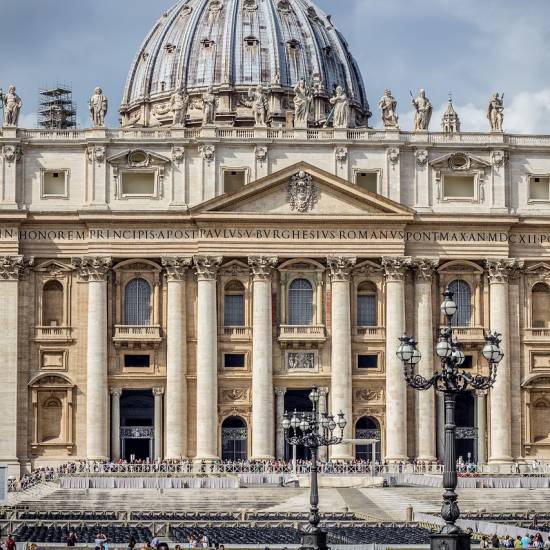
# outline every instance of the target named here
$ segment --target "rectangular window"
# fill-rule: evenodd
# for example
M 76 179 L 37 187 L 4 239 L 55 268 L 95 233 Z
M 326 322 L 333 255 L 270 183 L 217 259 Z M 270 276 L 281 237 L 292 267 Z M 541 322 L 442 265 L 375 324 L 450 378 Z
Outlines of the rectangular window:
M 61 170 L 63 171 L 47 171 L 43 172 L 42 193 L 43 197 L 67 197 L 67 171 Z
M 365 354 L 365 355 L 362 354 L 357 356 L 357 369 L 378 369 L 378 355 L 370 354 L 369 355 Z
M 239 368 L 241 369 L 245 368 L 245 353 L 230 353 L 224 355 L 224 368 Z
M 224 299 L 224 326 L 244 326 L 244 296 L 240 294 L 233 295 L 227 294 Z
M 444 175 L 444 197 L 448 199 L 471 199 L 475 198 L 475 178 L 471 175 Z
M 223 187 L 224 193 L 235 193 L 243 189 L 245 185 L 246 171 L 244 170 L 223 170 Z
M 150 355 L 143 355 L 126 354 L 124 357 L 124 368 L 150 368 Z
M 155 172 L 138 172 L 130 171 L 121 173 L 121 188 L 123 196 L 155 196 Z
M 376 295 L 358 295 L 357 300 L 357 326 L 377 326 L 377 312 Z
M 532 176 L 529 181 L 529 199 L 536 201 L 550 201 L 550 177 Z
M 461 368 L 468 369 L 474 368 L 473 367 L 473 356 L 469 355 L 465 355 L 465 359 L 463 365 L 462 363 Z
M 374 171 L 369 172 L 356 172 L 356 185 L 362 189 L 369 192 L 374 193 L 378 193 L 378 172 Z

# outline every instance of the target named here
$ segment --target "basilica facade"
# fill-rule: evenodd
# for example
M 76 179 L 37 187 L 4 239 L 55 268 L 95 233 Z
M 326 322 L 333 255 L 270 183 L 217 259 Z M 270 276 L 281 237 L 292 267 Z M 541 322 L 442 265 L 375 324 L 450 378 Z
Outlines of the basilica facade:
M 321 388 L 321 411 L 346 414 L 345 441 L 329 450 L 332 459 L 435 460 L 442 455 L 443 407 L 436 393 L 408 390 L 396 349 L 403 333 L 415 334 L 423 358 L 417 370 L 427 377 L 439 366 L 434 350 L 443 320 L 439 307 L 444 289 L 452 289 L 459 309 L 451 321 L 466 357 L 464 369 L 472 374 L 489 372 L 481 351 L 488 330 L 501 332 L 504 355 L 492 390 L 462 394 L 457 403 L 458 454 L 481 463 L 501 464 L 550 457 L 550 136 L 512 135 L 502 130 L 504 107 L 500 96 L 490 99 L 487 133 L 463 132 L 451 102 L 438 132 L 426 91 L 418 94 L 413 132 L 400 129 L 396 103 L 388 89 L 380 101 L 384 129 L 369 128 L 371 112 L 359 69 L 332 21 L 308 0 L 182 0 L 160 18 L 135 57 L 120 110 L 121 128 L 104 126 L 109 102 L 99 87 L 90 100 L 90 129 L 19 129 L 18 114 L 24 103 L 12 87 L 4 97 L 4 124 L 0 136 L 0 347 L 3 352 L 0 431 L 0 459 L 15 474 L 32 467 L 81 459 L 170 459 L 225 460 L 290 458 L 281 427 L 284 411 L 310 411 L 309 390 Z

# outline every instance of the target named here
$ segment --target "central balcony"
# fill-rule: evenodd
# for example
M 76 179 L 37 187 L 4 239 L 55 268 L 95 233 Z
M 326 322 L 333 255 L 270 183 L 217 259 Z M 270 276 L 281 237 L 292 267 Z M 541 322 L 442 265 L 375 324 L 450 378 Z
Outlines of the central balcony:
M 35 326 L 35 334 L 34 341 L 41 343 L 68 343 L 72 341 L 72 327 L 62 326 Z
M 284 343 L 302 342 L 311 343 L 321 343 L 326 341 L 326 333 L 324 325 L 280 325 L 279 338 L 278 337 L 279 342 Z
M 523 332 L 523 338 L 524 342 L 535 343 L 539 342 L 548 344 L 550 341 L 550 328 L 526 328 Z
M 136 347 L 146 347 L 151 346 L 156 347 L 161 343 L 162 339 L 160 325 L 145 325 L 141 326 L 127 325 L 115 325 L 113 341 L 115 345 L 119 346 Z
M 380 342 L 385 340 L 385 327 L 377 326 L 356 326 L 353 330 L 353 336 L 355 341 L 360 342 Z
M 482 327 L 452 327 L 453 332 L 453 336 L 463 343 L 485 343 L 485 329 Z M 439 336 L 439 333 L 436 335 Z

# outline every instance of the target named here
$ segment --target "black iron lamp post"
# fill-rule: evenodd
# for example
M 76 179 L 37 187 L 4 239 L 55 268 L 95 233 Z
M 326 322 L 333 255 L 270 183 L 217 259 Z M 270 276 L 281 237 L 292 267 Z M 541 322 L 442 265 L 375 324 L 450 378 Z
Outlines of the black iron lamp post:
M 311 458 L 311 471 L 310 504 L 309 523 L 301 532 L 302 537 L 301 550 L 327 550 L 327 533 L 320 528 L 318 480 L 318 452 L 320 447 L 340 444 L 343 440 L 343 433 L 347 422 L 342 411 L 335 417 L 326 413 L 319 414 L 318 408 L 320 396 L 319 391 L 315 386 L 310 393 L 309 398 L 313 405 L 313 413 L 291 413 L 285 412 L 282 423 L 286 441 L 291 445 L 302 445 L 310 450 Z M 336 428 L 340 428 L 340 436 L 334 435 Z
M 436 353 L 440 359 L 442 368 L 428 379 L 416 373 L 414 369 L 421 359 L 421 354 L 417 347 L 417 343 L 412 337 L 404 336 L 400 339 L 401 343 L 397 351 L 397 355 L 404 365 L 404 376 L 409 386 L 417 390 L 427 390 L 433 387 L 444 394 L 445 412 L 445 436 L 443 485 L 444 489 L 442 510 L 441 514 L 446 523 L 439 532 L 431 537 L 431 550 L 464 550 L 471 547 L 470 535 L 455 524 L 460 515 L 455 489 L 457 484 L 455 440 L 455 407 L 457 394 L 473 389 L 484 390 L 491 388 L 496 381 L 497 367 L 504 355 L 500 347 L 501 335 L 496 332 L 486 334 L 484 347 L 482 353 L 489 364 L 489 376 L 475 375 L 459 370 L 465 359 L 461 344 L 453 337 L 452 319 L 458 308 L 453 299 L 454 294 L 447 289 L 444 293 L 444 299 L 440 308 L 447 320 L 447 326 L 441 329 L 439 340 L 436 346 Z

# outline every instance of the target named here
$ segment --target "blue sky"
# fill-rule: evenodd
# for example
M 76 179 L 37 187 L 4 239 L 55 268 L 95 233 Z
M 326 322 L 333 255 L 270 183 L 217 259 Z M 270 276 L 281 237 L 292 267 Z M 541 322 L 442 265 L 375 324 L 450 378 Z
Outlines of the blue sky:
M 490 94 L 497 90 L 506 92 L 505 130 L 516 132 L 550 133 L 550 0 L 338 0 L 317 0 L 317 4 L 327 13 L 331 13 L 336 24 L 346 37 L 362 71 L 374 116 L 370 124 L 380 126 L 377 103 L 386 86 L 391 88 L 398 100 L 402 129 L 410 129 L 412 117 L 408 91 L 424 87 L 436 109 L 431 128 L 437 129 L 450 90 L 462 121 L 463 131 L 486 130 L 485 108 Z M 81 124 L 87 125 L 87 100 L 96 85 L 101 85 L 110 99 L 109 125 L 117 126 L 117 111 L 128 69 L 141 42 L 159 15 L 176 0 L 96 0 L 89 2 L 78 0 L 18 0 L 2 3 L 0 23 L 0 86 L 6 89 L 9 83 L 15 83 L 24 102 L 22 125 L 35 126 L 39 88 L 57 82 L 66 82 L 72 84 Z

